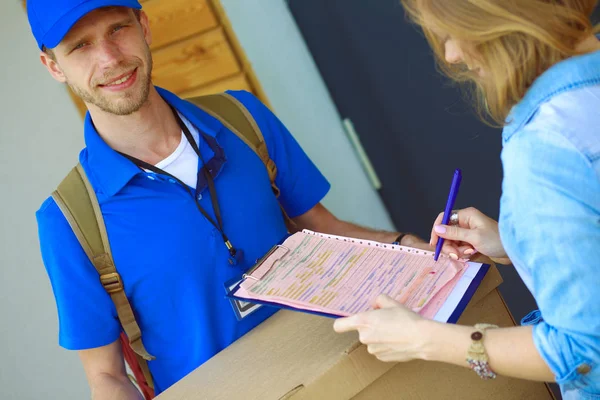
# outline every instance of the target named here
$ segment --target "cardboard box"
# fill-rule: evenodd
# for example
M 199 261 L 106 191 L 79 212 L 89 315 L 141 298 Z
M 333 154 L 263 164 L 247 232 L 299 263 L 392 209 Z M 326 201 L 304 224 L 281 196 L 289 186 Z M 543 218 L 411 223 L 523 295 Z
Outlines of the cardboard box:
M 366 347 L 358 342 L 356 332 L 341 335 L 334 332 L 332 319 L 289 311 L 280 311 L 197 369 L 159 396 L 157 400 L 239 399 L 248 400 L 309 400 L 425 399 L 429 400 L 444 399 L 484 399 L 488 400 L 501 399 L 555 399 L 546 384 L 500 377 L 492 381 L 483 381 L 468 369 L 439 363 L 419 361 L 404 363 L 382 363 L 367 352 Z M 496 267 L 492 266 L 460 319 L 459 324 L 473 325 L 478 322 L 486 322 L 506 326 L 516 325 L 497 288 L 502 281 Z

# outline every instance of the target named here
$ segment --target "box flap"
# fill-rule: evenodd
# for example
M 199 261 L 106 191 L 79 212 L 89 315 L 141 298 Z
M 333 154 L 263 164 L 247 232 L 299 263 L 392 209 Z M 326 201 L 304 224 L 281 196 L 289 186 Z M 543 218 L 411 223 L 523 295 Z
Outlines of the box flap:
M 312 382 L 307 382 L 307 384 L 288 398 L 294 400 L 311 400 L 315 399 L 342 400 L 350 399 L 358 394 L 382 376 L 396 365 L 395 363 L 382 362 L 367 352 L 367 347 L 357 342 L 356 348 L 322 375 Z
M 499 287 L 503 280 L 495 264 L 490 260 L 486 257 L 479 257 L 474 261 L 483 263 L 491 265 L 490 267 L 478 288 L 476 292 L 473 296 L 469 304 L 473 304 L 477 303 L 495 289 Z
M 333 331 L 333 320 L 308 314 L 288 311 L 280 311 L 272 317 L 221 352 L 156 398 L 160 400 L 179 399 L 232 399 L 232 393 L 244 394 L 244 399 L 278 400 L 294 391 L 302 392 L 299 387 L 308 385 L 330 370 L 356 348 L 358 342 L 356 333 L 338 334 Z

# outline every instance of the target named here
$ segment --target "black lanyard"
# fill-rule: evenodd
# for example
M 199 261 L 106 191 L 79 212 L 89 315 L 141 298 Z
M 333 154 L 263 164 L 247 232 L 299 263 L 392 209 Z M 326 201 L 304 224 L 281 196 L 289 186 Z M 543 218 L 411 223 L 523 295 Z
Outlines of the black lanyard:
M 129 155 L 123 153 L 119 153 L 127 158 L 141 168 L 149 170 L 155 173 L 165 175 L 177 181 L 194 199 L 195 204 L 201 213 L 220 233 L 230 255 L 229 262 L 232 265 L 236 265 L 241 260 L 243 253 L 241 249 L 237 250 L 231 243 L 224 231 L 221 213 L 213 178 L 211 173 L 208 169 L 196 142 L 189 130 L 175 109 L 171 107 L 174 115 L 187 140 L 202 163 L 202 167 L 198 172 L 198 176 L 195 195 L 193 195 L 189 187 L 178 178 L 167 172 L 153 165 Z M 216 221 L 212 218 L 200 204 L 198 200 L 199 188 L 198 184 L 202 173 L 205 178 L 209 189 L 210 197 L 216 219 Z

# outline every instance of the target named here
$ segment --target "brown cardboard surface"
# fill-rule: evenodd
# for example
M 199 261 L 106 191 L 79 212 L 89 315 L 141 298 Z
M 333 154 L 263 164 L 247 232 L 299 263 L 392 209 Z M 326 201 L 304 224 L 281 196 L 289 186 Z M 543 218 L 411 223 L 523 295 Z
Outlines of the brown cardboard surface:
M 356 333 L 337 334 L 332 330 L 333 319 L 282 310 L 227 348 L 159 396 L 156 400 L 228 399 L 259 400 L 358 399 L 481 399 L 552 399 L 544 384 L 500 378 L 493 382 L 483 382 L 472 372 L 467 369 L 434 363 L 416 362 L 395 364 L 381 362 L 367 352 L 365 347 L 358 342 Z M 471 324 L 483 321 L 508 326 L 515 324 L 496 287 L 503 281 L 493 265 L 458 323 Z M 493 397 L 492 388 L 497 389 L 501 396 Z
M 278 400 L 295 388 L 312 381 L 324 374 L 343 358 L 347 358 L 346 353 L 357 346 L 357 336 L 353 333 L 340 335 L 333 332 L 333 319 L 289 311 L 281 311 L 224 350 L 156 398 L 160 400 L 182 399 L 211 399 Z M 361 386 L 355 390 L 357 394 L 365 386 Z M 388 365 L 385 370 L 391 369 L 392 365 Z
M 477 303 L 495 289 L 499 287 L 503 280 L 496 266 L 486 257 L 480 256 L 476 261 L 490 264 L 490 267 L 484 278 L 480 284 L 476 292 L 473 296 L 469 303 L 471 305 Z

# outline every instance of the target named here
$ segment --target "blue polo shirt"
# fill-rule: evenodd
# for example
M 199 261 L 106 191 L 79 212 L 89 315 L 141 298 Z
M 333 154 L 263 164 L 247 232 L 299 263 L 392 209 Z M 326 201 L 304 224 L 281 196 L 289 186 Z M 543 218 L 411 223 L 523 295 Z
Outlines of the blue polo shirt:
M 265 165 L 248 146 L 218 121 L 195 106 L 158 87 L 161 96 L 176 109 L 201 132 L 200 148 L 207 164 L 212 162 L 220 168 L 215 180 L 225 231 L 234 245 L 244 251 L 245 256 L 238 266 L 228 264 L 229 254 L 218 231 L 201 214 L 186 190 L 168 177 L 145 172 L 110 148 L 97 133 L 88 113 L 85 122 L 85 148 L 80 154 L 80 160 L 96 192 L 105 221 L 114 259 L 142 332 L 144 345 L 157 358 L 148 364 L 155 380 L 157 394 L 161 392 L 273 314 L 277 309 L 264 307 L 239 322 L 225 293 L 225 284 L 238 277 L 287 234 L 278 201 L 273 194 Z M 73 350 L 91 349 L 117 341 L 121 330 L 114 305 L 100 283 L 97 272 L 88 259 L 55 202 L 49 197 L 36 213 L 43 261 L 51 282 L 57 305 L 59 321 L 59 342 L 62 347 Z M 280 201 L 291 218 L 304 214 L 318 204 L 329 190 L 329 184 L 284 126 L 265 106 L 248 92 L 229 92 L 247 107 L 263 133 L 271 156 L 278 168 L 277 184 L 281 191 Z M 214 216 L 208 191 L 201 191 L 201 205 Z

